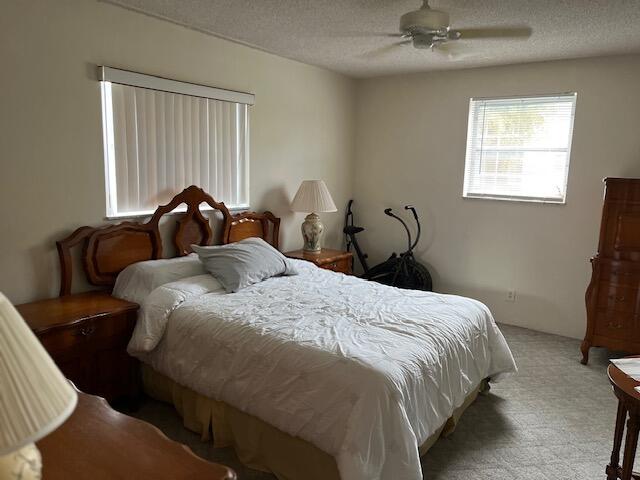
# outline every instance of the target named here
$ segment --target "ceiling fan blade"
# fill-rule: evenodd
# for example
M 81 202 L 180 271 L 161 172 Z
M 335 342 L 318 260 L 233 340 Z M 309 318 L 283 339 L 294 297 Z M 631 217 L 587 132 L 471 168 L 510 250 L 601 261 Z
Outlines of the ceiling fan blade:
M 323 38 L 327 37 L 336 38 L 366 38 L 377 37 L 398 38 L 402 38 L 408 36 L 405 34 L 400 32 L 396 33 L 382 32 L 335 32 L 328 34 L 324 33 L 321 35 L 315 35 L 311 34 L 307 36 L 314 37 Z
M 450 32 L 450 39 L 477 39 L 500 38 L 529 38 L 532 33 L 532 28 L 527 26 L 522 26 L 520 27 L 491 27 L 467 29 L 455 29 Z
M 448 60 L 454 62 L 463 60 L 468 58 L 472 58 L 475 56 L 465 51 L 467 49 L 463 49 L 461 44 L 457 44 L 453 42 L 445 42 L 447 43 L 442 43 L 433 48 L 433 52 L 442 56 L 446 56 Z
M 456 60 L 459 56 L 460 52 L 458 46 L 451 42 L 445 42 L 437 45 L 431 51 L 435 53 L 442 56 L 446 56 L 448 60 Z
M 412 42 L 411 40 L 404 40 L 392 43 L 375 49 L 364 53 L 358 56 L 362 58 L 368 58 L 366 59 L 377 57 L 391 52 L 397 47 L 408 44 Z
M 442 45 L 432 49 L 433 54 L 437 55 L 441 57 L 446 57 L 446 59 L 451 61 L 455 59 L 455 55 L 447 49 L 443 48 L 444 45 Z

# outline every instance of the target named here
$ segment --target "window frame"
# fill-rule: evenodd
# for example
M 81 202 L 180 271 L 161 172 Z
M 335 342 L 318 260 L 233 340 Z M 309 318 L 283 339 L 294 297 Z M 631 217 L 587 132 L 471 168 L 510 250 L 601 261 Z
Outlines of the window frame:
M 462 199 L 470 199 L 491 200 L 558 205 L 563 205 L 567 204 L 569 170 L 570 170 L 574 131 L 575 113 L 577 102 L 577 91 L 569 92 L 537 94 L 482 97 L 469 97 L 467 134 L 465 151 Z M 558 148 L 513 148 L 501 151 L 525 152 L 540 151 L 549 152 L 554 151 L 561 152 L 566 150 L 566 166 L 563 180 L 564 184 L 564 193 L 562 197 L 552 197 L 498 194 L 494 193 L 468 193 L 468 187 L 470 180 L 468 173 L 468 163 L 471 158 L 470 151 L 475 123 L 472 106 L 473 102 L 497 100 L 541 99 L 563 98 L 572 97 L 572 108 L 570 118 L 568 143 L 566 149 Z M 497 153 L 500 149 L 492 149 Z M 484 150 L 492 150 L 488 148 Z
M 111 84 L 118 84 L 127 86 L 144 88 L 157 91 L 234 103 L 245 107 L 244 135 L 246 140 L 244 168 L 244 176 L 238 176 L 237 183 L 243 182 L 246 190 L 246 202 L 241 204 L 226 206 L 231 212 L 240 212 L 249 210 L 250 194 L 250 107 L 255 104 L 255 94 L 241 92 L 174 80 L 106 66 L 98 66 L 98 78 L 100 83 L 103 142 L 103 152 L 106 210 L 105 219 L 112 220 L 147 217 L 153 214 L 156 209 L 118 212 L 117 207 L 117 187 L 113 124 L 113 102 L 111 98 L 110 88 Z M 186 206 L 180 205 L 169 214 L 177 214 L 186 212 Z M 211 207 L 204 204 L 199 208 L 203 211 L 213 211 Z

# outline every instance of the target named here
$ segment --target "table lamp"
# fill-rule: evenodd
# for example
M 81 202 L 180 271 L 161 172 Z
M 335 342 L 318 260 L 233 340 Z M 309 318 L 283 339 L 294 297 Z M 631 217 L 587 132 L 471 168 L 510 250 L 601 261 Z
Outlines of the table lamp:
M 74 410 L 77 402 L 77 393 L 61 372 L 17 311 L 5 296 L 0 292 L 0 479 L 30 480 L 41 478 L 42 461 L 40 453 L 33 443 L 49 434 L 64 422 Z
M 324 226 L 316 212 L 335 212 L 337 210 L 329 191 L 324 181 L 320 180 L 304 180 L 301 184 L 293 200 L 291 207 L 293 211 L 308 213 L 301 227 L 304 243 L 303 251 L 311 253 L 319 253 L 321 250 L 321 242 Z

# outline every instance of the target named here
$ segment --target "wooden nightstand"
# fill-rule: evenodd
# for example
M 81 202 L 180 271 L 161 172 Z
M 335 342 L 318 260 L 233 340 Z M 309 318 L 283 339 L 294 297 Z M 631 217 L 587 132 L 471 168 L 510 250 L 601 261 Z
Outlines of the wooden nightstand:
M 286 257 L 309 261 L 315 263 L 318 267 L 348 274 L 352 274 L 353 256 L 351 252 L 323 248 L 319 253 L 315 254 L 309 253 L 302 250 L 298 250 L 284 253 Z
M 127 354 L 126 347 L 132 334 L 136 321 L 137 304 L 115 298 L 104 292 L 88 292 L 23 304 L 16 307 L 63 373 L 82 391 L 100 396 L 110 401 L 123 396 L 135 398 L 139 390 L 138 365 L 136 360 Z

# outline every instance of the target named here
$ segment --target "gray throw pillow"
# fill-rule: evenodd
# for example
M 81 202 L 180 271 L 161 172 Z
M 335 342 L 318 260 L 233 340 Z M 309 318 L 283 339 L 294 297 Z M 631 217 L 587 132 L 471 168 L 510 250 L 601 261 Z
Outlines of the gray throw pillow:
M 282 275 L 293 275 L 298 274 L 292 263 L 281 253 L 269 244 L 260 238 L 252 237 L 230 244 L 214 246 L 205 246 L 191 245 L 193 251 L 197 253 L 206 270 L 214 276 L 224 287 L 227 292 L 236 292 L 248 286 L 262 281 L 271 277 Z

